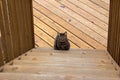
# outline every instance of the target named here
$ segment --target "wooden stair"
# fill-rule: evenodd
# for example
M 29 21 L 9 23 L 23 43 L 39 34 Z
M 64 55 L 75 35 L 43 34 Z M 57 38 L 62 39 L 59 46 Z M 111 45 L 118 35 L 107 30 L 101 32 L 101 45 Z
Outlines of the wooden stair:
M 33 49 L 20 56 L 14 60 L 4 66 L 1 73 L 0 74 L 0 80 L 120 80 L 120 69 L 115 63 L 110 56 L 107 51 L 103 50 L 90 50 L 76 49 L 72 49 L 68 51 L 60 51 L 54 50 L 50 48 L 49 49 L 45 48 L 36 48 L 34 49 Z

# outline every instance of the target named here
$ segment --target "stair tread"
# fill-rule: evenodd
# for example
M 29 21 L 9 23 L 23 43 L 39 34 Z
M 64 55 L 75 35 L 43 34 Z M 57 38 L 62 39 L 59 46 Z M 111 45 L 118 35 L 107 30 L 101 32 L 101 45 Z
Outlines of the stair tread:
M 30 74 L 37 74 L 35 75 L 36 77 L 37 75 L 36 79 L 37 80 L 37 77 L 40 79 L 49 80 L 86 80 L 119 80 L 120 76 L 119 70 L 114 66 L 112 61 L 111 60 L 107 51 L 105 50 L 92 50 L 86 49 L 88 50 L 78 49 L 71 49 L 68 51 L 55 50 L 51 48 L 35 48 L 31 50 L 20 56 L 11 62 L 13 62 L 13 64 L 8 64 L 4 66 L 3 73 L 5 73 L 20 77 L 21 76 L 22 78 L 23 74 L 21 73 L 25 73 L 25 75 Z M 34 75 L 31 75 L 31 78 L 35 78 L 34 77 Z M 21 80 L 26 80 L 30 78 L 30 77 Z M 67 75 L 70 75 L 70 78 L 68 78 L 69 76 Z M 51 77 L 46 77 L 46 76 L 50 76 Z M 13 74 L 14 72 L 15 74 L 15 75 Z M 44 76 L 41 75 L 44 74 Z M 2 75 L 3 77 L 5 76 L 3 75 Z M 8 77 L 7 74 L 6 76 Z M 1 78 L 1 74 L 0 76 Z M 14 80 L 16 80 L 15 78 Z M 35 79 L 31 79 L 33 80 Z
M 4 67 L 4 72 L 5 70 L 9 70 L 9 69 L 14 71 L 15 70 L 19 70 L 19 68 L 22 69 L 27 68 L 25 69 L 30 68 L 34 70 L 35 68 L 35 71 L 37 67 L 38 70 L 44 69 L 48 68 L 46 69 L 53 69 L 51 70 L 55 69 L 56 70 L 61 69 L 59 70 L 66 69 L 67 71 L 67 69 L 74 70 L 79 70 L 81 71 L 84 70 L 82 71 L 86 70 L 90 71 L 88 70 L 93 71 L 91 70 L 96 71 L 101 71 L 101 73 L 104 69 L 105 72 L 110 72 L 108 71 L 113 72 L 117 72 L 117 70 L 113 69 L 108 69 L 104 67 L 106 66 L 101 67 L 101 65 L 99 66 L 95 66 L 87 67 L 87 65 L 86 65 L 72 66 L 64 64 L 63 65 L 61 64 L 46 64 L 36 65 L 38 66 L 34 65 L 30 65 L 22 64 L 24 65 L 15 64 L 13 65 L 8 65 Z M 95 67 L 96 67 L 96 68 L 95 69 Z M 102 68 L 103 68 L 103 69 L 102 70 Z M 68 71 L 69 71 L 70 70 L 68 70 Z
M 65 52 L 67 53 L 63 52 L 29 52 L 25 53 L 25 55 L 30 56 L 59 56 L 72 57 L 78 57 L 83 58 L 81 57 L 85 58 L 83 57 L 88 58 L 108 58 L 107 54 L 105 53 L 101 53 L 96 55 L 96 53 L 91 53 L 79 52 L 80 53 L 76 52 L 77 53 L 73 52 L 74 53 Z
M 57 62 L 61 61 L 68 62 L 72 62 L 85 63 L 101 63 L 105 64 L 106 63 L 110 63 L 111 65 L 111 61 L 109 59 L 101 58 L 84 58 L 74 57 L 70 56 L 72 57 L 67 56 L 69 57 L 61 56 L 23 56 L 17 59 L 27 60 L 40 61 L 59 61 Z
M 70 67 L 72 68 L 68 67 L 58 67 L 60 66 L 57 67 L 53 66 L 55 67 L 51 66 L 52 67 L 48 66 L 36 66 L 32 65 L 34 66 L 19 65 L 14 65 L 10 66 L 6 66 L 4 69 L 4 72 L 18 72 L 31 73 L 35 73 L 39 74 L 43 73 L 47 73 L 51 74 L 49 73 L 53 74 L 51 73 L 58 74 L 69 74 L 73 75 L 71 74 L 76 75 L 82 75 L 80 76 L 85 75 L 83 76 L 87 75 L 91 76 L 89 75 L 94 75 L 103 77 L 107 76 L 105 77 L 118 77 L 119 73 L 118 71 L 112 70 L 105 70 L 97 69 L 93 69 L 87 68 L 89 69 L 78 68 L 74 68 Z
M 63 50 L 55 50 L 52 48 L 41 48 L 38 47 L 34 48 L 31 50 L 27 52 L 51 52 L 60 53 L 58 52 L 63 53 L 74 53 L 72 52 L 77 53 L 90 53 L 88 54 L 93 53 L 100 54 L 98 53 L 102 54 L 106 54 L 107 52 L 107 50 L 104 50 L 100 49 L 102 50 L 96 49 L 79 49 L 81 48 L 77 49 L 75 48 L 74 50 L 74 48 L 67 51 Z
M 95 79 L 100 80 L 119 80 L 120 78 L 105 77 L 91 76 L 86 76 L 72 75 L 66 75 L 68 74 L 63 75 L 53 74 L 55 75 L 51 74 L 37 74 L 23 73 L 0 73 L 0 79 L 3 80 L 97 80 Z
M 103 64 L 95 63 L 83 63 L 81 62 L 82 63 L 78 62 L 80 63 L 76 62 L 71 63 L 73 62 L 61 61 L 49 61 L 51 60 L 47 61 L 42 61 L 28 60 L 14 60 L 13 63 L 15 65 L 27 65 L 31 66 L 29 65 L 42 66 L 58 66 L 67 67 L 65 66 L 70 67 L 85 67 L 92 68 L 90 67 L 95 68 L 96 67 L 103 68 L 101 67 L 109 69 L 115 69 L 115 65 L 114 67 L 113 65 L 108 63 L 104 64 L 103 62 Z

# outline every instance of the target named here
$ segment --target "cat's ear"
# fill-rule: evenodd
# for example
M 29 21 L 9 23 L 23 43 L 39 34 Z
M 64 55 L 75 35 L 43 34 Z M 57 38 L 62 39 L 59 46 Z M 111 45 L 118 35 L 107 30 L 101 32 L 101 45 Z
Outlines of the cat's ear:
M 67 31 L 66 30 L 64 34 L 67 35 Z
M 57 35 L 60 36 L 60 34 L 61 33 L 57 32 Z

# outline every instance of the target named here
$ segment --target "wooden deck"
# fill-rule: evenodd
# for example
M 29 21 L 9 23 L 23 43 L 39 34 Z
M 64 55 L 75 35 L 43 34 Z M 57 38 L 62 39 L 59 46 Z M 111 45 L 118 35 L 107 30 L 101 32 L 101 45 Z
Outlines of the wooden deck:
M 109 16 L 109 0 L 33 0 L 33 8 L 34 18 L 35 36 L 36 46 L 43 47 L 53 47 L 54 41 L 55 36 L 56 38 L 57 32 L 62 32 L 67 31 L 69 40 L 71 44 L 71 48 L 75 48 L 92 49 L 106 49 L 107 43 L 108 22 Z
M 33 49 L 12 61 L 12 63 L 6 64 L 2 70 L 2 73 L 0 73 L 0 80 L 120 80 L 120 69 L 112 59 L 109 54 L 106 50 L 100 50 L 76 49 L 72 49 L 68 51 L 60 51 L 54 50 L 50 48 L 35 48 L 37 49 Z

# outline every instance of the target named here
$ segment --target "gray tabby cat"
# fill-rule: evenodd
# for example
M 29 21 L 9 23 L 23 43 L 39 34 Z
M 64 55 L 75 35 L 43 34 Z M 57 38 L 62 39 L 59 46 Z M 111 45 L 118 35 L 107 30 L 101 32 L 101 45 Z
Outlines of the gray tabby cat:
M 54 45 L 54 49 L 57 50 L 69 50 L 70 49 L 70 45 L 69 41 L 67 37 L 67 32 L 63 32 L 65 33 L 58 33 L 55 40 Z

